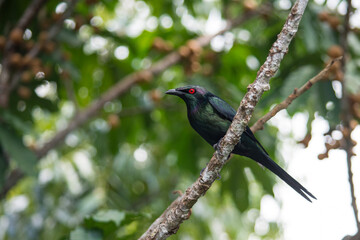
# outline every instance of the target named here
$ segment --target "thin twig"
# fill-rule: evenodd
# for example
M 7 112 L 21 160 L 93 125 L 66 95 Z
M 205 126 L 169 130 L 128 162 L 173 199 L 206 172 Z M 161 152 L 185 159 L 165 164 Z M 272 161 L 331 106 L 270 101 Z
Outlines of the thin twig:
M 220 171 L 227 161 L 228 157 L 232 151 L 234 147 L 239 141 L 240 137 L 252 115 L 254 108 L 264 91 L 269 90 L 269 81 L 275 74 L 279 68 L 280 63 L 288 49 L 290 43 L 296 33 L 301 19 L 307 5 L 308 0 L 297 0 L 293 6 L 285 24 L 277 39 L 270 50 L 269 56 L 258 72 L 255 82 L 249 86 L 248 91 L 244 97 L 233 120 L 227 132 L 218 145 L 218 147 L 210 161 L 197 180 L 186 191 L 182 196 L 177 198 L 153 224 L 149 228 L 140 238 L 141 240 L 148 239 L 165 239 L 171 235 L 176 233 L 183 221 L 189 219 L 192 206 L 197 202 L 200 197 L 204 195 L 219 175 Z
M 264 124 L 277 114 L 280 111 L 287 108 L 292 102 L 294 100 L 301 95 L 311 88 L 315 83 L 325 78 L 327 75 L 331 67 L 335 62 L 339 61 L 343 58 L 341 57 L 334 59 L 320 72 L 315 76 L 308 81 L 302 86 L 298 89 L 294 89 L 293 93 L 288 96 L 285 100 L 278 104 L 270 111 L 257 121 L 251 128 L 252 132 L 255 132 L 259 130 L 263 129 Z
M 347 154 L 347 166 L 349 183 L 350 187 L 351 197 L 351 203 L 358 231 L 358 234 L 360 231 L 360 226 L 359 215 L 358 207 L 356 202 L 355 189 L 352 170 L 352 163 L 351 159 L 353 155 L 353 148 L 354 146 L 351 137 L 350 132 L 351 134 L 351 129 L 350 125 L 351 117 L 349 109 L 350 108 L 349 103 L 349 97 L 346 88 L 346 78 L 345 80 L 346 63 L 348 52 L 348 41 L 347 41 L 349 30 L 350 32 L 350 26 L 349 22 L 352 9 L 352 5 L 351 0 L 347 0 L 347 11 L 345 17 L 344 24 L 344 28 L 340 39 L 340 43 L 343 49 L 344 53 L 344 57 L 342 60 L 342 74 L 343 78 L 342 85 L 342 101 L 341 99 L 342 106 L 342 110 L 341 114 L 342 124 L 345 130 L 345 132 L 349 132 L 349 134 L 344 134 L 345 145 L 344 148 Z

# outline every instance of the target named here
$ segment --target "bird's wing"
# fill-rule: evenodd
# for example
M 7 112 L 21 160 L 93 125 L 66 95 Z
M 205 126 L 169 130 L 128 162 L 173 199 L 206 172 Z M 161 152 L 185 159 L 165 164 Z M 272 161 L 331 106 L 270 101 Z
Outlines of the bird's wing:
M 214 95 L 208 98 L 209 102 L 211 105 L 221 117 L 230 121 L 231 123 L 236 113 L 235 109 L 234 109 L 226 102 L 220 98 Z
M 208 98 L 211 105 L 221 117 L 230 121 L 231 123 L 236 113 L 235 109 L 233 108 L 226 102 L 220 98 L 214 95 Z M 247 125 L 244 133 L 259 145 L 264 152 L 268 155 L 269 155 L 262 145 L 260 143 L 255 137 L 253 133 L 249 127 Z

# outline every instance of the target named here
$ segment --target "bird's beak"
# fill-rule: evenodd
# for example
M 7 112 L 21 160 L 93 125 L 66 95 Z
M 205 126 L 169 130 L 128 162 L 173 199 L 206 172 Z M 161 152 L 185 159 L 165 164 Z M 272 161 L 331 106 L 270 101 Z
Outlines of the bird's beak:
M 164 93 L 171 95 L 180 95 L 181 93 L 182 92 L 175 90 L 177 89 L 171 89 L 167 91 Z

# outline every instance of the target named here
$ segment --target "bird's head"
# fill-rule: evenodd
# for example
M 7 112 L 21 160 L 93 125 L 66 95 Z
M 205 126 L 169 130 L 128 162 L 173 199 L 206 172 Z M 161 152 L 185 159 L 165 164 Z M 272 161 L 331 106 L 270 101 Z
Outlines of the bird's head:
M 209 92 L 204 88 L 203 87 L 190 85 L 191 86 L 180 87 L 175 89 L 171 89 L 167 91 L 166 90 L 166 94 L 173 95 L 175 95 L 183 99 L 187 104 L 191 103 L 195 103 L 206 99 L 205 94 Z

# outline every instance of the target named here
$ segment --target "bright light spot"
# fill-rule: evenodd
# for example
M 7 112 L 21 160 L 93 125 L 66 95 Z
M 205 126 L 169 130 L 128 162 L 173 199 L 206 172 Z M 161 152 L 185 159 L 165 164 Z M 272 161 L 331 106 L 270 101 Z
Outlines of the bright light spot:
M 222 27 L 222 20 L 220 11 L 216 8 L 213 8 L 210 12 L 207 20 L 205 26 L 205 33 L 208 34 L 213 34 L 219 31 Z
M 67 162 L 60 162 L 60 167 L 62 171 L 62 175 L 63 174 L 70 192 L 73 194 L 77 195 L 77 194 L 81 193 L 82 187 L 78 176 L 71 163 Z
M 338 9 L 338 11 L 341 15 L 345 15 L 347 11 L 347 2 L 343 1 L 338 5 L 337 11 Z
M 173 70 L 167 69 L 167 71 L 166 69 L 162 75 L 162 79 L 166 82 L 170 82 L 173 81 L 176 75 L 176 74 Z
M 188 30 L 193 32 L 197 32 L 200 28 L 201 29 L 199 21 L 196 19 L 186 11 L 185 11 L 181 18 L 181 22 L 184 27 Z
M 147 69 L 150 68 L 150 67 L 152 63 L 150 59 L 148 58 L 144 58 L 141 62 L 141 66 L 143 69 Z
M 258 60 L 255 56 L 251 55 L 246 58 L 246 63 L 248 67 L 252 70 L 257 70 L 260 65 L 260 64 Z
M 74 155 L 74 161 L 81 175 L 86 178 L 91 179 L 95 176 L 91 161 L 89 158 L 88 154 L 87 154 L 84 152 L 76 152 Z
M 145 162 L 148 158 L 148 154 L 146 150 L 142 148 L 139 148 L 135 150 L 134 153 L 134 157 L 136 161 L 141 162 Z
M 249 40 L 251 36 L 250 32 L 248 30 L 242 29 L 238 32 L 237 37 L 238 39 L 245 42 L 249 41 Z
M 18 196 L 11 198 L 5 205 L 5 211 L 9 214 L 18 213 L 23 211 L 28 207 L 29 203 L 29 199 L 24 195 L 18 195 Z
M 335 10 L 339 3 L 339 0 L 327 0 L 326 3 L 327 1 L 327 5 L 331 10 Z
M 29 40 L 32 36 L 32 31 L 29 29 L 25 29 L 23 36 L 24 41 L 25 40 Z
M 120 46 L 116 48 L 114 52 L 114 55 L 117 59 L 122 60 L 126 59 L 129 55 L 129 50 L 127 46 Z
M 277 127 L 279 131 L 280 134 L 284 136 L 288 136 L 291 132 L 291 120 L 286 110 L 285 109 L 280 111 L 275 115 L 275 116 L 268 121 L 269 124 Z M 270 107 L 272 108 L 276 105 L 274 105 Z
M 224 34 L 225 42 L 225 50 L 229 51 L 232 47 L 233 46 L 234 38 L 235 38 L 233 33 L 229 32 L 227 32 Z
M 37 72 L 35 76 L 35 79 L 40 80 L 40 79 L 44 79 L 45 77 L 45 73 L 40 71 L 41 72 Z
M 75 27 L 76 25 L 74 20 L 70 19 L 66 19 L 64 22 L 64 26 L 69 29 L 73 29 L 71 30 L 75 29 Z
M 91 18 L 90 23 L 92 26 L 98 27 L 102 25 L 103 23 L 103 19 L 99 16 L 93 16 L 95 17 Z
M 358 4 L 359 6 L 357 7 L 353 6 L 355 10 L 354 12 L 350 17 L 350 26 L 354 28 L 360 28 L 360 12 L 359 7 L 360 9 L 360 4 Z M 360 3 L 360 1 L 356 1 L 351 3 L 354 5 L 356 4 L 354 3 Z
M 39 85 L 36 89 L 35 87 L 35 92 L 39 97 L 44 98 L 54 99 L 56 97 L 57 87 L 56 83 L 54 82 L 52 82 L 44 81 L 44 84 Z
M 147 30 L 151 32 L 155 30 L 158 26 L 158 19 L 154 16 L 151 17 L 146 20 L 146 30 Z
M 291 8 L 291 2 L 288 0 L 279 0 L 278 3 L 279 8 L 285 10 L 287 10 Z
M 150 14 L 150 10 L 148 6 L 145 2 L 141 1 L 136 1 L 135 4 L 135 9 L 140 13 L 143 15 L 147 15 L 146 16 Z
M 326 0 L 315 0 L 313 1 L 319 5 L 323 5 L 325 1 Z
M 121 26 L 119 22 L 115 19 L 111 19 L 111 20 L 106 21 L 105 26 L 107 30 L 111 32 L 115 32 L 119 30 Z
M 254 229 L 256 233 L 256 234 L 262 236 L 267 234 L 270 228 L 268 222 L 264 219 L 260 217 L 256 220 Z
M 90 46 L 91 50 L 95 51 L 98 50 L 103 49 L 106 45 L 108 43 L 107 39 L 104 38 L 100 36 L 94 36 L 90 38 Z
M 331 101 L 330 101 L 326 103 L 326 109 L 329 110 L 333 110 L 335 107 L 334 103 Z
M 107 132 L 111 129 L 110 128 L 108 124 L 105 120 L 101 119 L 97 119 L 95 120 L 91 123 L 91 127 L 95 128 L 97 131 L 106 133 Z
M 139 36 L 143 31 L 145 27 L 145 19 L 141 18 L 136 18 L 138 19 L 134 19 L 126 28 L 126 34 L 130 37 L 134 38 Z
M 54 175 L 52 171 L 49 169 L 42 169 L 39 174 L 39 180 L 40 184 L 45 184 L 49 182 L 53 179 Z
M 334 91 L 337 98 L 341 99 L 342 97 L 342 85 L 340 81 L 332 81 L 332 86 Z
M 172 18 L 168 15 L 166 14 L 162 14 L 164 15 L 160 16 L 160 25 L 164 28 L 168 29 L 168 28 L 172 27 L 173 23 L 173 22 Z
M 225 40 L 224 36 L 220 35 L 217 36 L 212 39 L 210 44 L 212 49 L 217 52 L 219 52 L 223 50 L 225 45 Z
M 309 118 L 307 113 L 303 113 L 299 112 L 300 113 L 296 113 L 291 120 L 292 127 L 292 131 L 294 139 L 298 141 L 302 140 L 305 136 L 307 132 L 307 124 L 308 118 Z
M 72 117 L 75 113 L 75 109 L 76 111 L 74 104 L 72 102 L 66 101 L 68 102 L 65 102 L 61 108 L 61 113 L 64 117 L 68 118 Z
M 343 136 L 342 132 L 338 130 L 333 130 L 331 135 L 334 140 L 340 140 L 344 137 Z
M 67 8 L 67 3 L 63 2 L 59 3 L 56 7 L 55 11 L 57 14 L 61 14 L 61 13 L 65 12 L 65 11 Z
M 278 220 L 280 212 L 280 208 L 277 201 L 271 196 L 269 195 L 265 195 L 261 200 L 261 206 L 260 211 L 261 217 L 263 217 L 266 221 L 271 222 L 275 222 Z
M 80 140 L 78 136 L 72 133 L 68 135 L 65 140 L 66 145 L 67 145 L 71 147 L 75 147 L 79 142 L 79 140 Z

